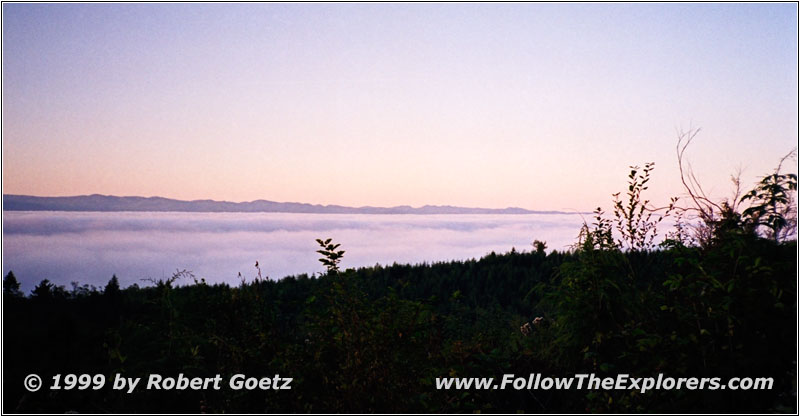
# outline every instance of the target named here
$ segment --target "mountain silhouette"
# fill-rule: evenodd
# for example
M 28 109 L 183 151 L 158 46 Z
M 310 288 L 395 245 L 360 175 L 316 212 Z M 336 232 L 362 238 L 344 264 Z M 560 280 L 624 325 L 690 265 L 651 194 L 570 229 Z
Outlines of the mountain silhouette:
M 240 212 L 307 213 L 352 214 L 575 214 L 558 211 L 534 211 L 516 207 L 500 209 L 458 207 L 447 205 L 427 205 L 417 208 L 406 205 L 387 207 L 374 207 L 370 206 L 352 207 L 337 205 L 325 205 L 290 202 L 277 202 L 265 200 L 258 200 L 247 202 L 235 202 L 208 200 L 209 199 L 187 201 L 157 197 L 115 196 L 95 194 L 91 195 L 60 197 L 46 197 L 9 194 L 3 194 L 3 211 L 80 211 L 103 212 L 134 211 L 179 212 Z

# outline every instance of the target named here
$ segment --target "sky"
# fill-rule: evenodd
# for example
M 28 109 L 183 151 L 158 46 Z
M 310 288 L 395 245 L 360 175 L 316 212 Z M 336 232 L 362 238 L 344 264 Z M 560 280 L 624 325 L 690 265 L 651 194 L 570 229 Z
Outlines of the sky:
M 677 131 L 702 128 L 687 153 L 705 190 L 713 197 L 728 197 L 730 175 L 740 169 L 746 186 L 768 172 L 798 143 L 798 8 L 796 4 L 654 4 L 183 4 L 2 4 L 2 192 L 47 196 L 101 194 L 240 201 L 260 199 L 355 206 L 379 206 L 440 204 L 494 208 L 514 206 L 537 210 L 588 210 L 611 201 L 611 194 L 625 189 L 628 166 L 656 162 L 648 197 L 657 202 L 682 194 L 675 153 Z

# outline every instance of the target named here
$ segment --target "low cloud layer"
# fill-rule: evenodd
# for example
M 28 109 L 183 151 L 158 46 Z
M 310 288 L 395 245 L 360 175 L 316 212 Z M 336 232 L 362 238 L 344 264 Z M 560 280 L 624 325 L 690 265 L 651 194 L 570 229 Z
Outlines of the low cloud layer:
M 343 267 L 369 266 L 378 264 L 429 262 L 478 258 L 492 251 L 528 250 L 533 239 L 546 240 L 550 249 L 562 249 L 574 242 L 582 222 L 580 215 L 346 215 L 267 213 L 68 213 L 63 212 L 5 212 L 3 224 L 3 272 L 13 270 L 27 292 L 44 278 L 68 287 L 71 281 L 101 286 L 115 273 L 124 287 L 148 278 L 167 278 L 178 269 L 187 269 L 210 282 L 238 283 L 238 272 L 250 280 L 256 275 L 255 262 L 259 261 L 263 274 L 275 279 L 293 274 L 322 272 L 323 268 L 318 261 L 316 238 L 332 238 L 347 251 L 342 262 Z

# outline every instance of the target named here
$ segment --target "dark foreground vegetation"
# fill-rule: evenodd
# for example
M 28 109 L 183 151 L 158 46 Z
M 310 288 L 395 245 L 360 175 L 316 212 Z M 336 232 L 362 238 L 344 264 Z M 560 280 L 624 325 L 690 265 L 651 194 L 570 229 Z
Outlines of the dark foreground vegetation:
M 479 260 L 418 265 L 398 265 L 339 271 L 338 262 L 344 254 L 332 241 L 319 241 L 327 275 L 288 277 L 278 281 L 256 279 L 237 286 L 207 284 L 184 272 L 150 286 L 120 289 L 115 278 L 102 290 L 76 286 L 70 291 L 42 282 L 28 297 L 21 294 L 12 273 L 3 282 L 3 412 L 172 413 L 293 413 L 652 412 L 796 413 L 796 241 L 791 239 L 791 191 L 796 190 L 796 176 L 776 173 L 736 200 L 715 204 L 698 194 L 696 204 L 680 209 L 674 203 L 657 214 L 642 197 L 653 165 L 632 169 L 626 198 L 616 198 L 610 218 L 598 210 L 592 224 L 585 225 L 573 250 L 546 252 L 546 243 L 535 241 L 533 250 L 488 255 Z M 756 391 L 710 390 L 513 390 L 436 390 L 436 377 L 495 377 L 511 374 L 527 377 L 531 372 L 559 378 L 585 372 L 610 377 L 624 372 L 635 377 L 742 377 L 773 377 L 773 389 Z M 115 374 L 146 379 L 148 375 L 206 377 L 222 374 L 222 390 L 159 391 L 139 389 L 130 394 L 111 389 L 111 378 Z M 231 375 L 294 377 L 291 391 L 230 390 L 225 383 Z M 105 374 L 106 386 L 101 390 L 57 391 L 46 389 L 55 374 Z M 666 214 L 679 217 L 695 210 L 695 223 L 682 224 L 662 242 L 654 242 L 659 219 Z M 46 387 L 35 393 L 26 392 L 21 381 L 30 373 L 42 375 Z

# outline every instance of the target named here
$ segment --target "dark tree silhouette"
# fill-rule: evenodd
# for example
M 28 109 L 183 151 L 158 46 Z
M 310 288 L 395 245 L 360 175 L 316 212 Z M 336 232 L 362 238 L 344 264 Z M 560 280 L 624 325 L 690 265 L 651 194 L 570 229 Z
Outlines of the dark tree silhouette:
M 52 298 L 54 286 L 48 279 L 44 279 L 31 291 L 31 295 L 36 298 L 46 299 L 48 298 Z
M 115 274 L 114 274 L 106 286 L 104 290 L 104 295 L 111 297 L 118 297 L 120 293 L 120 288 L 118 279 Z
M 10 271 L 4 278 L 3 285 L 3 293 L 7 295 L 15 297 L 20 297 L 24 294 L 20 291 L 20 285 L 18 281 L 13 272 L 14 271 Z

